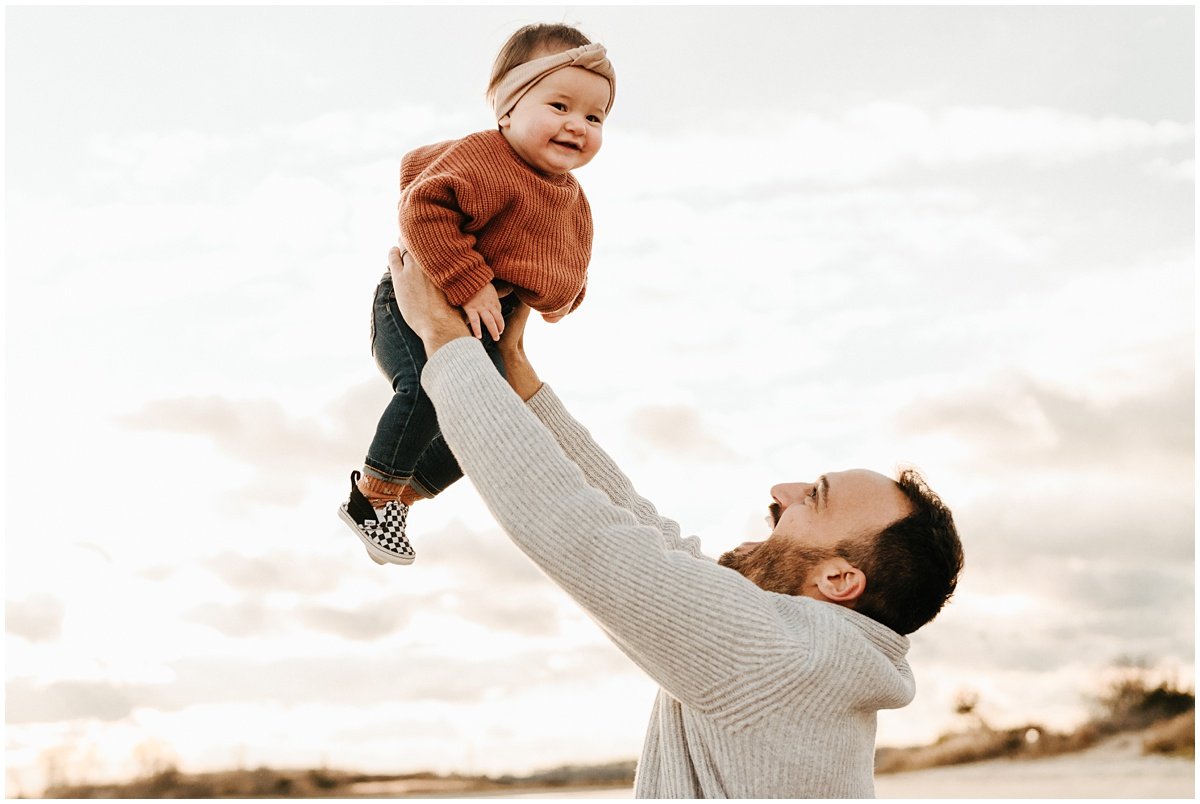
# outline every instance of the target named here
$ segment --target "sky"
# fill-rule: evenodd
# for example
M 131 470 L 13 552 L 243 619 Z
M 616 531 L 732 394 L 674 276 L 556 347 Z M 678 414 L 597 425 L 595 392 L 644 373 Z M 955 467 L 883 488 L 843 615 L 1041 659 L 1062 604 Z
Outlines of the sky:
M 533 365 L 652 502 L 714 555 L 764 534 L 769 487 L 859 465 L 884 472 L 915 464 L 954 511 L 967 555 L 959 590 L 942 615 L 912 636 L 915 702 L 879 716 L 880 745 L 918 744 L 956 727 L 955 697 L 970 690 L 993 725 L 1078 725 L 1115 660 L 1137 656 L 1184 685 L 1194 678 L 1194 8 L 1170 7 L 198 7 L 6 7 L 5 12 L 5 791 L 36 794 L 47 781 L 102 781 L 176 764 L 184 771 L 269 765 L 501 773 L 637 757 L 655 688 L 497 528 L 467 480 L 412 510 L 409 529 L 419 557 L 411 567 L 376 567 L 336 515 L 390 392 L 368 353 L 369 301 L 394 239 L 399 157 L 410 148 L 491 127 L 484 89 L 495 50 L 522 23 L 564 20 L 607 46 L 619 80 L 601 154 L 577 174 L 593 208 L 596 235 L 586 304 L 558 325 L 532 320 L 526 341 Z

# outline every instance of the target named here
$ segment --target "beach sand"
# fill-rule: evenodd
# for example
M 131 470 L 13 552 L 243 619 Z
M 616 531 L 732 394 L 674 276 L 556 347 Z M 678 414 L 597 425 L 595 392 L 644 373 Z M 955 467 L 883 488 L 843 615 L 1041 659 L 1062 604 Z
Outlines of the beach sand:
M 1193 799 L 1195 789 L 1195 765 L 1194 760 L 1142 754 L 1140 735 L 1122 735 L 1081 752 L 1040 759 L 1022 760 L 996 760 L 903 773 L 883 775 L 876 777 L 876 790 L 878 798 L 1172 798 Z
M 1195 764 L 1193 760 L 1141 754 L 1141 736 L 1123 734 L 1085 751 L 1041 759 L 1023 760 L 996 760 L 876 776 L 877 798 L 1110 798 L 1125 799 L 1168 798 L 1193 799 L 1195 790 Z M 512 798 L 632 798 L 630 788 L 615 789 L 578 791 L 573 793 L 531 793 L 508 796 Z

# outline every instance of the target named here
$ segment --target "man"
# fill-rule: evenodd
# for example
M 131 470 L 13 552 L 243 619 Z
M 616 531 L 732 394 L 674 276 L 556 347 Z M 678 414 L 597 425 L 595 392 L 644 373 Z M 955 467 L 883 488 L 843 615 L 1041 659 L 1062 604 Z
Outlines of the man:
M 774 531 L 765 542 L 744 544 L 714 561 L 702 555 L 696 537 L 681 538 L 678 523 L 660 516 L 538 377 L 523 351 L 527 307 L 509 321 L 500 344 L 507 371 L 507 384 L 459 316 L 409 256 L 392 248 L 389 259 L 400 310 L 429 353 L 422 383 L 434 403 L 444 437 L 494 515 L 518 547 L 597 621 L 617 646 L 662 687 L 653 710 L 636 776 L 636 796 L 654 798 L 872 797 L 876 712 L 909 704 L 914 694 L 905 635 L 931 619 L 954 591 L 963 553 L 949 512 L 912 472 L 895 482 L 865 469 L 826 474 L 814 483 L 786 483 L 772 488 Z

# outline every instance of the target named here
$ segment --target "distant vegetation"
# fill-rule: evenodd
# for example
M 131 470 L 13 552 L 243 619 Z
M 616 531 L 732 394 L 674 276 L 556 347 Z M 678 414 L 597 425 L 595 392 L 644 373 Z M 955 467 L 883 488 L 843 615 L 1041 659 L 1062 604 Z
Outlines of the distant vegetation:
M 1035 758 L 1081 750 L 1117 733 L 1140 732 L 1145 752 L 1195 758 L 1195 695 L 1171 680 L 1158 680 L 1144 662 L 1123 662 L 1113 668 L 1113 678 L 1094 700 L 1096 716 L 1069 734 L 1054 733 L 1035 723 L 1007 729 L 992 728 L 979 713 L 978 695 L 968 692 L 961 694 L 954 707 L 964 724 L 961 729 L 944 735 L 931 745 L 911 748 L 880 748 L 876 756 L 876 772 L 882 774 L 998 758 Z M 497 777 L 422 773 L 398 774 L 367 774 L 327 769 L 281 770 L 266 768 L 190 774 L 181 772 L 173 763 L 160 764 L 141 778 L 119 785 L 56 785 L 44 791 L 45 798 L 237 798 L 282 797 L 306 798 L 462 796 L 523 790 L 559 790 L 631 786 L 634 780 L 635 760 L 592 766 L 564 766 L 523 776 L 505 775 Z
M 537 772 L 527 776 L 506 775 L 498 777 L 423 773 L 401 774 L 366 774 L 326 769 L 284 770 L 266 768 L 190 774 L 169 767 L 128 783 L 109 785 L 77 785 L 53 787 L 44 792 L 44 798 L 188 798 L 192 799 L 281 797 L 298 798 L 370 796 L 375 797 L 416 797 L 508 792 L 529 789 L 573 789 L 608 787 L 627 787 L 632 784 L 636 761 L 630 760 L 595 766 L 566 766 Z
M 1112 669 L 1112 680 L 1094 700 L 1096 716 L 1070 733 L 1055 733 L 1036 723 L 1005 729 L 993 729 L 978 713 L 978 696 L 971 692 L 962 693 L 956 703 L 956 712 L 968 723 L 964 729 L 943 735 L 932 745 L 910 748 L 880 748 L 876 756 L 876 773 L 890 773 L 1004 757 L 1013 758 L 1042 757 L 1082 750 L 1118 733 L 1144 731 L 1143 752 L 1194 758 L 1195 732 L 1195 690 L 1182 688 L 1174 680 L 1157 680 L 1145 661 L 1121 660 Z

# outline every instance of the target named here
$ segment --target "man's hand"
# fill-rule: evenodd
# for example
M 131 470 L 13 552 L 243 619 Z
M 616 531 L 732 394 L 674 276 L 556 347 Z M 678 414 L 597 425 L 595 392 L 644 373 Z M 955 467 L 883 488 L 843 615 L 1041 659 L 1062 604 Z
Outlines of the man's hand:
M 462 306 L 472 333 L 477 338 L 482 339 L 482 329 L 486 328 L 494 341 L 498 341 L 505 327 L 505 323 L 501 311 L 499 296 L 494 286 L 489 282 L 467 300 Z
M 411 253 L 403 252 L 394 246 L 388 253 L 388 262 L 398 306 L 405 320 L 423 341 L 428 356 L 432 356 L 435 351 L 447 342 L 471 334 L 457 309 L 449 305 L 444 294 L 427 276 Z
M 525 355 L 523 334 L 530 315 L 530 307 L 521 301 L 510 315 L 509 323 L 499 342 L 499 351 L 504 361 L 506 377 L 510 385 L 523 401 L 527 401 L 541 388 L 542 383 Z

